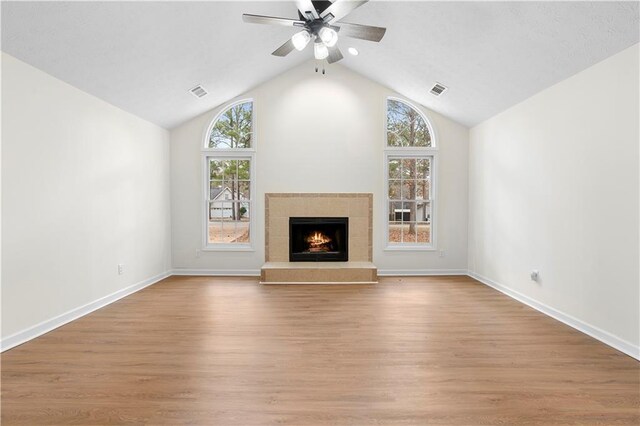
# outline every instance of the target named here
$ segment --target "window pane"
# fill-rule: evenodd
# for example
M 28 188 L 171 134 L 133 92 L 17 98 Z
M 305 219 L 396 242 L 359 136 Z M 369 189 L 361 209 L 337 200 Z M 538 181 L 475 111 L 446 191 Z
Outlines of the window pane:
M 237 160 L 237 173 L 238 179 L 246 180 L 250 179 L 250 160 Z
M 399 180 L 390 180 L 389 183 L 388 198 L 392 200 L 395 200 L 400 199 L 401 195 L 401 181 Z
M 416 243 L 416 222 L 404 222 L 402 225 L 402 243 Z
M 239 213 L 238 220 L 236 223 L 236 229 L 238 237 L 234 242 L 241 243 L 250 243 L 250 220 L 251 210 L 250 203 L 246 202 L 239 202 L 238 205 L 238 211 Z
M 400 179 L 401 175 L 401 171 L 400 160 L 398 159 L 390 159 L 388 163 L 389 177 L 389 178 L 394 179 Z
M 419 179 L 424 179 L 430 176 L 430 159 L 428 158 L 421 158 L 416 160 L 416 178 Z
M 416 219 L 416 203 L 414 202 L 403 202 L 402 205 L 402 209 L 403 215 L 402 213 L 403 220 L 404 222 L 415 221 Z
M 405 209 L 402 202 L 390 202 L 390 207 L 389 222 L 396 222 L 400 223 L 401 222 L 410 220 L 410 213 L 408 209 Z
M 252 120 L 253 102 L 245 102 L 245 103 L 234 105 L 221 113 L 214 124 L 209 139 L 208 148 L 251 148 L 252 144 Z
M 397 224 L 393 223 L 390 222 L 388 228 L 388 243 L 391 244 L 397 244 L 401 242 L 401 239 L 400 234 L 397 229 Z
M 414 159 L 403 159 L 401 160 L 402 166 L 402 178 L 405 179 L 414 179 L 416 175 L 416 160 Z
M 236 199 L 241 200 L 249 200 L 250 198 L 250 182 L 248 181 L 238 181 L 237 189 L 237 195 Z
M 391 147 L 431 147 L 431 136 L 423 116 L 414 108 L 403 102 L 396 100 L 389 99 L 387 103 L 387 144 Z
M 222 243 L 222 230 L 223 222 L 219 221 L 208 222 L 208 243 Z
M 396 202 L 390 202 L 389 205 L 389 220 L 390 222 L 399 221 L 401 220 L 401 217 L 397 217 L 395 213 L 400 212 L 400 211 L 402 207 L 402 203 L 400 202 L 394 201 Z
M 414 180 L 403 180 L 402 183 L 401 192 L 401 196 L 403 200 L 414 200 L 416 195 L 416 181 Z
M 219 180 L 211 180 L 210 183 L 209 200 L 215 200 L 223 189 L 223 181 Z
M 395 206 L 391 205 L 391 211 L 388 228 L 389 233 L 388 238 L 389 243 L 402 243 L 401 234 L 401 227 L 402 223 L 400 220 L 396 220 L 397 218 L 396 214 L 402 214 L 396 212 Z
M 431 202 L 425 202 L 423 203 L 417 203 L 417 214 L 416 233 L 417 243 L 427 244 L 431 242 Z
M 238 220 L 244 222 L 248 222 L 250 218 L 250 215 L 251 203 L 247 201 L 242 201 L 237 203 L 238 207 Z
M 418 202 L 416 206 L 416 221 L 423 222 L 430 222 L 431 212 L 430 202 Z
M 426 200 L 430 199 L 430 181 L 428 180 L 419 180 L 415 182 L 416 186 L 416 199 L 419 200 Z
M 430 231 L 431 225 L 426 223 L 417 223 L 416 228 L 417 226 L 417 242 L 419 243 L 426 244 L 430 243 Z

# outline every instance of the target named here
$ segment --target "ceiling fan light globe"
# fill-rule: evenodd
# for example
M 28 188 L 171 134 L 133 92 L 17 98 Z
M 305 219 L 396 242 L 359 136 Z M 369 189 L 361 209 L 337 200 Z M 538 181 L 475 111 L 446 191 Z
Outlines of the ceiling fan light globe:
M 291 40 L 296 50 L 301 51 L 304 49 L 309 42 L 311 38 L 311 36 L 308 31 L 305 30 L 295 34 L 292 36 Z
M 320 60 L 322 60 L 328 57 L 329 53 L 328 48 L 323 42 L 318 42 L 314 43 L 314 55 L 315 59 Z
M 332 47 L 336 44 L 338 40 L 338 36 L 337 32 L 330 28 L 324 27 L 322 28 L 321 28 L 318 34 L 323 43 L 327 45 L 328 47 Z

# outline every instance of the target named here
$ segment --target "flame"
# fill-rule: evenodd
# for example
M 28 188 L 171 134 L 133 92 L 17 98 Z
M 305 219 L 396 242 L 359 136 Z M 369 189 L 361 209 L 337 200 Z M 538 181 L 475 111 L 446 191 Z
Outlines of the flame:
M 316 247 L 321 246 L 330 242 L 331 240 L 330 238 L 320 232 L 316 231 L 311 235 L 306 238 L 307 244 L 308 242 L 311 247 Z

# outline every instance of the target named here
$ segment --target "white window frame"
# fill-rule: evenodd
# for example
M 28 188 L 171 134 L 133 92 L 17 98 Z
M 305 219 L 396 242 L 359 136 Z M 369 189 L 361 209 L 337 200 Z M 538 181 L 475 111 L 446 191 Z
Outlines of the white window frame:
M 385 251 L 437 251 L 437 208 L 438 192 L 437 187 L 438 177 L 438 140 L 433 126 L 431 122 L 421 109 L 406 99 L 390 96 L 384 99 L 384 163 L 383 167 L 384 173 L 384 183 L 383 210 L 385 214 L 383 215 L 385 235 Z M 389 160 L 396 158 L 427 158 L 431 160 L 430 175 L 430 204 L 431 208 L 430 243 L 389 243 L 389 219 L 390 215 L 389 206 L 389 171 L 388 166 Z M 430 133 L 431 139 L 431 147 L 389 147 L 387 129 L 387 107 L 389 99 L 403 103 L 417 111 L 425 122 Z
M 256 146 L 257 142 L 256 131 L 256 101 L 252 98 L 245 98 L 223 105 L 209 123 L 204 134 L 201 154 L 202 158 L 202 186 L 201 195 L 202 205 L 201 209 L 202 215 L 202 251 L 255 251 L 255 238 L 256 220 L 255 216 L 256 206 L 255 178 L 256 174 Z M 249 232 L 249 243 L 210 243 L 208 238 L 210 182 L 209 163 L 210 159 L 233 160 L 250 160 L 250 198 L 248 202 L 250 207 Z M 247 102 L 252 102 L 252 121 L 251 148 L 209 148 L 209 140 L 212 129 L 222 113 L 235 106 Z

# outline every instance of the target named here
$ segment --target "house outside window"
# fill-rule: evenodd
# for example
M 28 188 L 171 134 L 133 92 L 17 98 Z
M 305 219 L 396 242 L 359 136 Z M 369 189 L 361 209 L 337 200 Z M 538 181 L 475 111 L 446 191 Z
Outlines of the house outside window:
M 208 127 L 202 153 L 203 159 L 204 191 L 204 215 L 203 244 L 204 249 L 219 250 L 253 250 L 252 239 L 254 226 L 253 215 L 255 207 L 253 197 L 255 153 L 255 135 L 254 100 L 243 100 L 229 105 L 221 110 Z
M 437 159 L 437 150 L 433 128 L 427 118 L 420 110 L 404 100 L 389 97 L 386 101 L 386 144 L 384 156 L 386 207 L 385 221 L 388 250 L 426 250 L 435 249 L 435 201 L 435 186 Z

